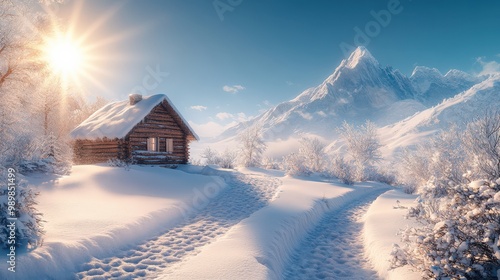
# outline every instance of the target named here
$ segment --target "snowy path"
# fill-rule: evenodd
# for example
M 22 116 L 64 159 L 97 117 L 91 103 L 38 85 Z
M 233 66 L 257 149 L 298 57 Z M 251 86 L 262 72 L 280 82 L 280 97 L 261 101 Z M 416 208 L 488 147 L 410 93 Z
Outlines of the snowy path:
M 332 211 L 326 214 L 319 224 L 308 236 L 294 253 L 285 270 L 284 279 L 290 280 L 299 279 L 378 279 L 376 272 L 366 265 L 368 261 L 364 255 L 362 236 L 362 223 L 361 219 L 372 201 L 376 199 L 380 194 L 387 190 L 386 189 L 369 194 L 346 205 L 336 211 Z
M 121 279 L 152 278 L 160 271 L 173 264 L 198 253 L 200 248 L 214 240 L 226 232 L 234 225 L 254 212 L 263 207 L 275 196 L 281 183 L 279 179 L 254 174 L 250 175 L 237 174 L 226 177 L 229 186 L 224 192 L 210 202 L 207 207 L 185 222 L 144 243 L 126 251 L 121 252 L 118 256 L 101 259 L 93 259 L 81 267 L 82 271 L 77 274 L 78 278 L 93 279 Z

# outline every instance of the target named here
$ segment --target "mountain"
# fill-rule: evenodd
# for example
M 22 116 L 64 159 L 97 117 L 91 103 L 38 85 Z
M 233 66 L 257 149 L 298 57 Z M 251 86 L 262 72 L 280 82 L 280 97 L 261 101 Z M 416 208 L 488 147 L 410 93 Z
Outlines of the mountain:
M 237 125 L 227 130 L 219 136 L 218 140 L 227 139 L 233 137 L 246 128 L 253 125 L 259 125 L 263 127 L 265 139 L 269 141 L 282 140 L 301 134 L 313 134 L 329 139 L 336 136 L 336 129 L 345 121 L 356 124 L 363 123 L 368 119 L 374 122 L 379 126 L 384 126 L 401 120 L 427 108 L 470 87 L 481 80 L 458 70 L 452 70 L 444 76 L 435 69 L 423 67 L 417 67 L 410 78 L 391 68 L 381 66 L 365 47 L 358 47 L 347 59 L 343 60 L 333 73 L 317 86 L 306 90 L 293 99 L 280 104 L 251 120 Z
M 420 143 L 426 138 L 453 125 L 461 126 L 467 121 L 477 116 L 484 116 L 484 112 L 491 110 L 498 110 L 500 102 L 500 74 L 495 74 L 487 78 L 483 81 L 473 86 L 469 89 L 451 98 L 445 100 L 435 106 L 422 111 L 410 117 L 393 124 L 380 128 L 379 131 L 384 147 L 384 155 L 390 155 L 395 153 L 399 148 Z
M 481 77 L 473 76 L 462 71 L 453 69 L 449 71 L 443 76 L 438 69 L 421 66 L 417 66 L 410 77 L 410 80 L 417 93 L 415 97 L 417 100 L 428 106 L 434 105 L 442 101 L 443 99 L 451 97 L 458 93 L 466 90 L 485 79 L 485 77 Z

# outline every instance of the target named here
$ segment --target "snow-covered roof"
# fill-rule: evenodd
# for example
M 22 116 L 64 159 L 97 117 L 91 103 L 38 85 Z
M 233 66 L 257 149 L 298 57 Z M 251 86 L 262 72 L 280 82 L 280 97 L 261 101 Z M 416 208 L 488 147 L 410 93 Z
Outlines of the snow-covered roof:
M 157 94 L 157 95 L 145 96 L 137 103 L 131 106 L 129 100 L 110 103 L 97 111 L 89 117 L 73 130 L 69 135 L 74 139 L 87 139 L 92 140 L 105 138 L 112 139 L 118 138 L 119 139 L 123 138 L 152 111 L 152 109 L 165 100 L 166 100 L 177 116 L 182 122 L 181 128 L 186 129 L 188 134 L 197 140 L 200 139 L 165 94 Z

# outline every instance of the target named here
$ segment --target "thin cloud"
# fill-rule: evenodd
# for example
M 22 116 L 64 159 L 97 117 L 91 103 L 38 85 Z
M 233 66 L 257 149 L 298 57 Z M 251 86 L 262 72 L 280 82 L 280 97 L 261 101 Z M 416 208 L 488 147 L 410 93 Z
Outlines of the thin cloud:
M 230 120 L 238 122 L 242 122 L 246 121 L 250 119 L 245 113 L 241 112 L 234 114 L 233 114 L 226 112 L 220 112 L 216 114 L 216 118 L 219 120 L 223 121 L 224 120 Z
M 224 87 L 223 85 L 223 90 L 226 92 L 233 94 L 235 94 L 245 89 L 246 88 L 241 85 L 232 85 L 234 86 L 225 85 Z
M 220 112 L 216 114 L 216 118 L 220 120 L 222 120 L 229 119 L 234 117 L 234 115 L 226 112 Z
M 479 75 L 487 75 L 491 74 L 500 73 L 500 63 L 496 61 L 485 61 L 482 57 L 478 57 L 480 58 L 477 58 L 477 62 L 482 66 L 482 69 Z
M 207 109 L 207 107 L 205 106 L 199 105 L 196 105 L 189 107 L 194 110 L 201 111 L 203 111 Z

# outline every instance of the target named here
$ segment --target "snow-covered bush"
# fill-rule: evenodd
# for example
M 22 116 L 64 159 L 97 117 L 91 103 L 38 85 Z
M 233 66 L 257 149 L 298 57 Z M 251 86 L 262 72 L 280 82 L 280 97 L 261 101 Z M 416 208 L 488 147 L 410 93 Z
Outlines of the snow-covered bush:
M 238 135 L 240 143 L 239 160 L 241 165 L 247 167 L 257 167 L 261 166 L 262 162 L 262 158 L 264 153 L 267 148 L 266 144 L 263 140 L 262 131 L 262 127 L 257 125 L 248 128 Z
M 284 170 L 288 175 L 301 176 L 308 176 L 312 173 L 311 172 L 308 167 L 307 167 L 304 159 L 300 154 L 296 153 L 291 153 L 288 155 L 283 157 L 283 164 Z
M 462 182 L 462 175 L 468 168 L 466 157 L 466 152 L 461 138 L 462 134 L 454 127 L 446 131 L 444 131 L 432 138 L 427 143 L 422 143 L 414 147 L 404 149 L 398 157 L 398 163 L 397 180 L 401 183 L 415 190 L 431 179 L 443 181 L 439 186 L 446 186 L 448 181 L 452 181 L 456 183 Z
M 326 156 L 324 150 L 325 146 L 320 140 L 316 138 L 302 137 L 299 142 L 300 144 L 298 152 L 289 154 L 283 158 L 283 165 L 285 170 L 287 174 L 292 175 L 296 175 L 307 176 L 314 172 L 322 172 L 325 170 L 325 166 Z
M 476 119 L 468 123 L 465 129 L 461 131 L 455 127 L 442 132 L 425 143 L 403 150 L 398 157 L 398 165 L 397 180 L 401 183 L 415 189 L 423 185 L 429 180 L 442 181 L 437 186 L 445 187 L 450 180 L 456 184 L 463 182 L 462 174 L 470 170 L 474 180 L 485 178 L 491 180 L 500 176 L 500 113 L 487 112 L 485 116 Z
M 215 150 L 214 150 L 209 147 L 207 147 L 203 152 L 202 156 L 205 160 L 205 164 L 210 165 L 215 165 L 219 166 L 223 168 L 233 169 L 235 167 L 237 156 L 236 152 L 235 152 L 231 150 L 227 149 L 221 154 Z
M 370 180 L 376 172 L 375 164 L 381 160 L 380 145 L 375 125 L 372 122 L 368 121 L 364 124 L 357 128 L 345 122 L 339 130 L 341 136 L 345 142 L 347 147 L 347 153 L 349 157 L 349 163 L 353 168 L 352 172 L 354 180 L 361 181 Z
M 264 168 L 269 169 L 279 170 L 283 170 L 283 165 L 282 161 L 278 161 L 277 159 L 269 157 L 265 157 L 262 164 Z
M 32 249 L 42 244 L 43 228 L 42 214 L 36 208 L 36 196 L 39 194 L 30 188 L 20 174 L 13 172 L 7 172 L 7 169 L 0 167 L 0 223 L 5 226 L 0 227 L 0 247 L 7 248 L 14 244 L 8 243 L 10 232 L 7 226 L 11 221 L 7 220 L 12 217 L 9 210 L 9 191 L 13 192 L 13 189 L 9 190 L 7 186 L 10 178 L 16 184 L 15 191 L 15 209 L 13 214 L 17 219 L 15 222 L 16 225 L 15 234 L 15 246 Z M 16 177 L 9 177 L 9 173 Z
M 402 232 L 403 247 L 394 246 L 392 264 L 396 267 L 408 264 L 423 272 L 426 279 L 495 279 L 500 266 L 500 178 L 496 182 L 484 180 L 469 183 L 455 184 L 451 182 L 445 187 L 435 185 L 441 182 L 431 181 L 422 188 L 418 205 L 409 211 L 409 216 L 417 220 L 422 226 L 407 229 Z M 446 190 L 446 195 L 437 198 L 435 188 Z
M 354 184 L 355 180 L 353 173 L 352 167 L 349 163 L 344 160 L 344 158 L 338 155 L 335 155 L 330 161 L 328 165 L 325 170 L 325 174 L 329 177 L 335 177 L 339 179 L 342 183 L 350 185 Z
M 219 158 L 219 163 L 218 165 L 223 168 L 232 169 L 235 167 L 237 158 L 237 153 L 234 151 L 227 148 L 226 148 Z

